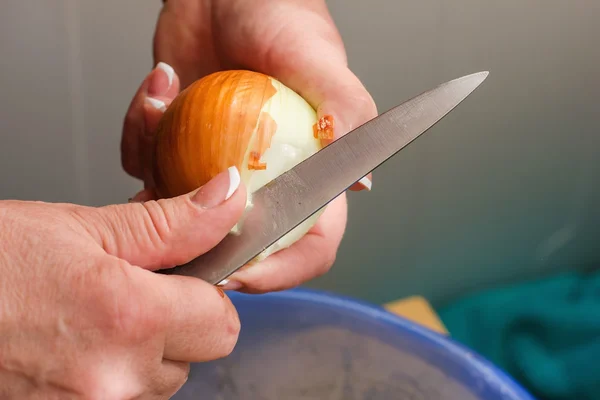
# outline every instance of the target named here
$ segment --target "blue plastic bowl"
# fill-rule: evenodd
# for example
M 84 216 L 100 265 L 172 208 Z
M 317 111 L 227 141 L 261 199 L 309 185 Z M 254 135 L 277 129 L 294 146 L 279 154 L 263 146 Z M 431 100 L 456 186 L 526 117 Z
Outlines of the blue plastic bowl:
M 242 329 L 237 347 L 229 357 L 208 363 L 193 364 L 188 381 L 172 399 L 177 400 L 205 399 L 246 400 L 303 400 L 312 399 L 335 400 L 385 400 L 400 399 L 423 400 L 534 400 L 529 394 L 507 375 L 475 353 L 444 336 L 437 334 L 388 312 L 382 308 L 351 299 L 313 290 L 297 289 L 288 291 L 259 295 L 229 294 L 240 313 Z

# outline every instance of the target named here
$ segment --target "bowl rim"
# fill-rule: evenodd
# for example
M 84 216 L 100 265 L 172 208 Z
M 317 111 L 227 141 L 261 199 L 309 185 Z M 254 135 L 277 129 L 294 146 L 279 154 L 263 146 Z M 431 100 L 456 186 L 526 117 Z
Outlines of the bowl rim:
M 454 340 L 451 336 L 447 336 L 432 330 L 387 310 L 383 306 L 356 298 L 320 289 L 297 287 L 297 288 L 261 294 L 247 294 L 239 292 L 232 292 L 228 293 L 232 300 L 237 297 L 246 298 L 259 296 L 307 302 L 315 304 L 325 305 L 368 316 L 406 332 L 409 336 L 423 340 L 440 349 L 455 358 L 466 368 L 483 377 L 490 386 L 497 387 L 499 391 L 508 394 L 513 398 L 524 400 L 536 400 L 516 380 L 477 352 Z

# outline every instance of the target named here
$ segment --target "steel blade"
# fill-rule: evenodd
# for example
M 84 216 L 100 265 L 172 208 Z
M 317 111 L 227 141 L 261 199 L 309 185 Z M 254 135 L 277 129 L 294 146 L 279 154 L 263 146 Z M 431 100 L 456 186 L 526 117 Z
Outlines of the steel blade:
M 488 72 L 480 72 L 444 83 L 384 113 L 340 138 L 278 177 L 252 195 L 253 206 L 244 219 L 241 233 L 228 235 L 212 250 L 186 264 L 161 272 L 198 277 L 212 284 L 217 284 L 253 259 L 263 251 L 338 196 L 363 177 L 393 156 L 434 125 L 457 106 L 486 79 Z

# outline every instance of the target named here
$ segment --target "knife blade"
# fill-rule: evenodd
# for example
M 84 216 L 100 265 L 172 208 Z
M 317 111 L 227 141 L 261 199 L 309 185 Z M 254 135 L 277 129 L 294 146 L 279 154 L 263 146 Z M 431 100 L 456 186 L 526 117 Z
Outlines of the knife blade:
M 230 234 L 211 250 L 185 264 L 160 272 L 162 273 L 197 277 L 213 284 L 217 284 L 248 263 L 267 248 L 345 191 L 351 186 L 400 151 L 443 118 L 475 90 L 488 77 L 488 71 L 483 71 L 446 82 L 413 98 L 367 122 L 326 146 L 313 155 L 282 174 L 252 194 L 252 207 L 246 215 L 240 233 Z

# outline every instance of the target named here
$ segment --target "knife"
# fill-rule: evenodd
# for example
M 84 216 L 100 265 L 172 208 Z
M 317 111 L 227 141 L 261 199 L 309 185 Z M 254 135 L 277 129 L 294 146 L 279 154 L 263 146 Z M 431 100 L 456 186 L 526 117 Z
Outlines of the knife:
M 197 277 L 213 284 L 217 284 L 245 265 L 267 248 L 345 191 L 351 186 L 393 156 L 434 125 L 457 106 L 487 78 L 489 72 L 485 71 L 452 80 L 421 94 L 367 122 L 326 146 L 313 155 L 273 180 L 252 194 L 252 207 L 246 215 L 240 233 L 230 234 L 211 250 L 187 263 L 161 272 L 162 273 Z

